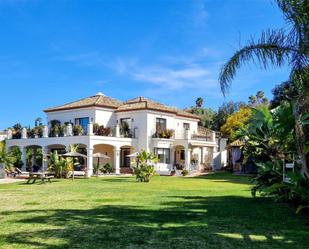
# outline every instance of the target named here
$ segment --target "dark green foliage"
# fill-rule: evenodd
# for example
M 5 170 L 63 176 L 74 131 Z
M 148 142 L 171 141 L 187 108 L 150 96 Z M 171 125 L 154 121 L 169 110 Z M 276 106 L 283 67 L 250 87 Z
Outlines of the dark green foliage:
M 104 174 L 109 174 L 113 172 L 114 170 L 113 166 L 109 163 L 107 163 L 99 170 Z
M 187 176 L 189 173 L 187 169 L 183 169 L 185 170 L 182 170 L 182 176 Z
M 273 96 L 273 100 L 272 98 L 270 108 L 272 109 L 277 107 L 280 105 L 285 103 L 286 102 L 290 102 L 298 96 L 298 91 L 297 87 L 293 82 L 289 81 L 285 82 L 282 83 L 282 84 L 275 86 L 276 87 L 272 90 Z
M 136 159 L 136 164 L 137 165 L 133 166 L 133 172 L 136 177 L 136 180 L 139 182 L 149 182 L 152 177 L 154 176 L 155 172 L 155 170 L 153 164 L 154 163 L 158 161 L 158 158 L 152 153 L 148 153 L 144 150 L 142 150 L 138 155 Z
M 21 124 L 19 123 L 18 123 L 14 125 L 12 131 L 12 138 L 15 139 L 20 139 L 22 134 L 22 130 L 23 128 Z
M 73 134 L 74 136 L 78 136 L 83 135 L 84 131 L 82 126 L 80 125 L 74 125 L 73 128 Z

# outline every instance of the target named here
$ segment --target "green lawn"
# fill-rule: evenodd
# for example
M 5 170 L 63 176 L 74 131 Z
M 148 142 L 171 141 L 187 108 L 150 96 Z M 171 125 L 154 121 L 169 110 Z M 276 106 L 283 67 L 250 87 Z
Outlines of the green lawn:
M 159 248 L 214 248 L 218 249 L 227 248 L 291 248 L 295 249 L 304 248 L 309 248 L 309 226 L 305 224 L 305 220 L 295 215 L 292 209 L 283 204 L 275 204 L 269 200 L 260 198 L 254 199 L 250 197 L 250 186 L 247 178 L 232 176 L 228 174 L 219 173 L 202 177 L 190 178 L 164 177 L 154 177 L 150 183 L 136 183 L 134 177 L 112 177 L 85 179 L 79 179 L 74 182 L 67 180 L 56 180 L 52 183 L 43 185 L 39 184 L 29 185 L 22 183 L 0 185 L 0 248 Z

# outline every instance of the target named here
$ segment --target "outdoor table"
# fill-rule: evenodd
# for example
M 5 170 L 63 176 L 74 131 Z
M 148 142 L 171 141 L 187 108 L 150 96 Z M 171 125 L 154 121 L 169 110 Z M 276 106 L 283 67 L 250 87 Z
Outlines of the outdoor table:
M 28 185 L 31 181 L 31 184 L 33 184 L 37 181 L 36 180 L 40 179 L 42 183 L 45 183 L 45 180 L 48 180 L 48 182 L 51 182 L 51 178 L 53 178 L 54 177 L 52 173 L 48 172 L 31 172 L 30 171 L 29 176 L 27 183 Z

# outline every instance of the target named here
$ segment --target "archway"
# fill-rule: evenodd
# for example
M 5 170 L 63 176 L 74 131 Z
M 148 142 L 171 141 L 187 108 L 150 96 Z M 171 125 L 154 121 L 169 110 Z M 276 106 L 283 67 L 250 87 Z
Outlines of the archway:
M 132 173 L 132 162 L 133 162 L 135 158 L 129 157 L 128 156 L 133 153 L 135 152 L 135 148 L 131 146 L 122 146 L 120 149 L 120 173 Z
M 173 164 L 177 167 L 179 164 L 179 166 L 184 168 L 185 166 L 185 147 L 181 145 L 178 145 L 173 148 L 174 156 L 173 154 L 174 158 Z
M 107 144 L 98 144 L 94 146 L 94 149 L 93 153 L 101 153 L 109 157 L 109 159 L 106 159 L 102 160 L 102 164 L 106 164 L 107 163 L 111 164 L 113 168 L 115 168 L 114 155 L 114 146 Z

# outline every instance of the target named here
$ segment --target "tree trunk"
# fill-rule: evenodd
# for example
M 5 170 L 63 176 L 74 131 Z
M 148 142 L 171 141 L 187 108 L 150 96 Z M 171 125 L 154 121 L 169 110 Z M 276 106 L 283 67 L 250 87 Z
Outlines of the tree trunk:
M 293 109 L 295 120 L 295 132 L 297 149 L 302 165 L 301 172 L 307 176 L 308 178 L 309 176 L 309 171 L 306 152 L 305 148 L 306 140 L 306 135 L 304 131 L 304 128 L 301 123 L 301 119 L 302 115 L 306 112 L 308 105 L 308 96 L 303 96 L 305 95 L 301 94 L 300 95 L 296 101 L 295 101 Z

